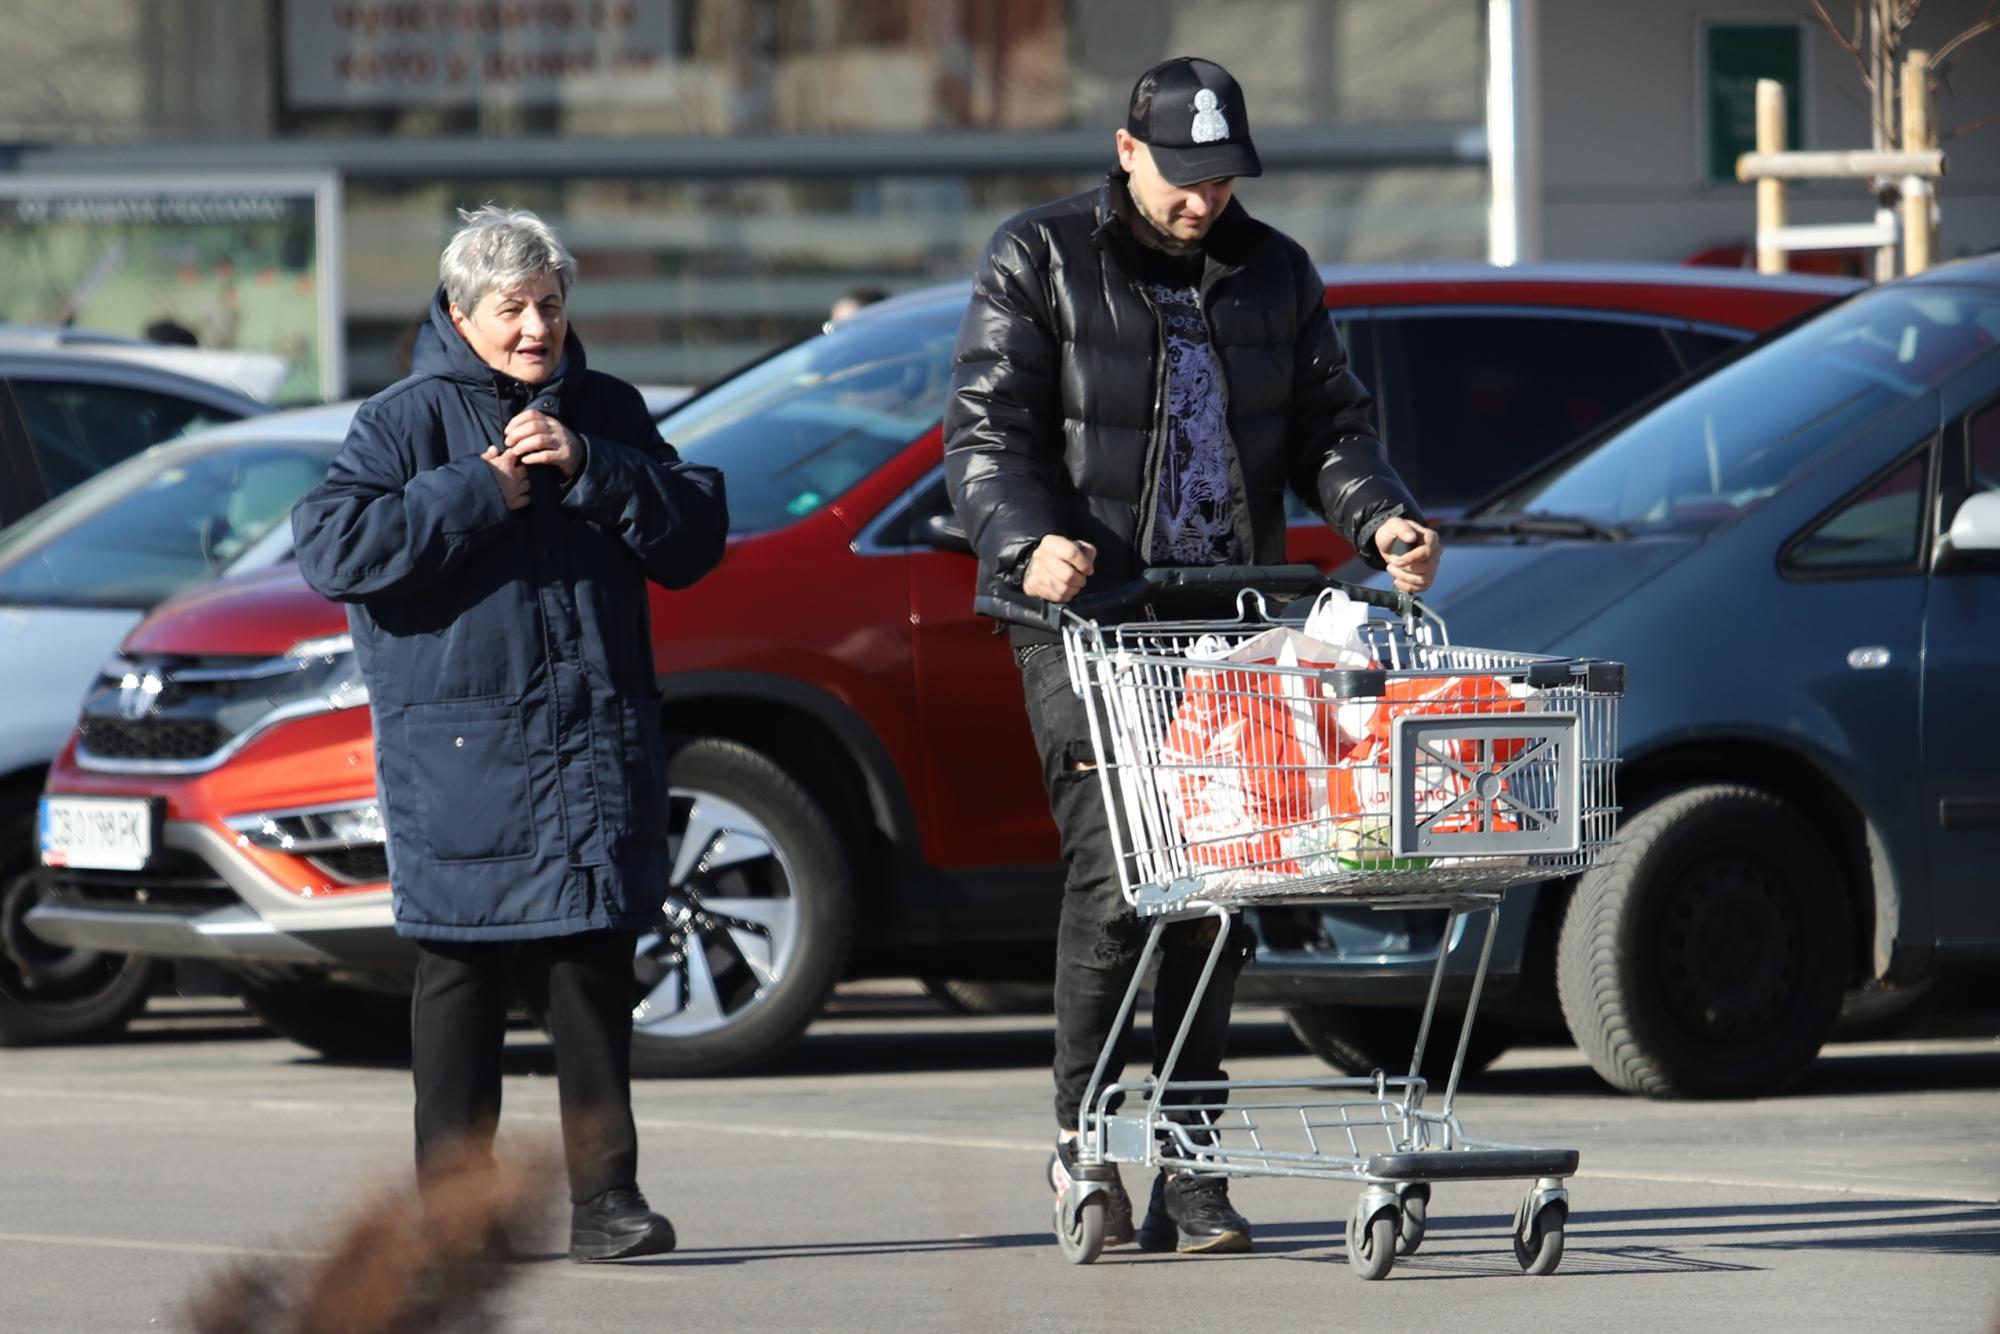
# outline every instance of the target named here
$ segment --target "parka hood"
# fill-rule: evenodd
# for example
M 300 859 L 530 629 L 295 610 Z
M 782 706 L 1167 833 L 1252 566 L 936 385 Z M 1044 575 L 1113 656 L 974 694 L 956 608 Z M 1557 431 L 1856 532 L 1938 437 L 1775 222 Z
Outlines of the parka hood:
M 412 375 L 433 376 L 488 388 L 494 387 L 497 379 L 513 379 L 485 364 L 453 325 L 449 299 L 442 284 L 438 286 L 431 303 L 428 323 L 415 340 L 412 350 Z M 533 393 L 580 378 L 586 369 L 585 351 L 572 325 L 566 328 L 563 351 L 553 375 L 543 384 L 527 386 Z

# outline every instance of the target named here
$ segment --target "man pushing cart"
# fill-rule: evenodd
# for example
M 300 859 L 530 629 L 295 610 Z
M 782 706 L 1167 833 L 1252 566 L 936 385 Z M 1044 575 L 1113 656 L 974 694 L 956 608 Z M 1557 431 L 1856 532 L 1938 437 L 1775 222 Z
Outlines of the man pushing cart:
M 1185 1158 L 1162 1164 L 1140 1227 L 1116 1172 L 1081 1139 L 1092 1085 L 1115 1086 L 1142 948 L 1158 954 L 1155 1033 L 1178 1031 L 1177 1070 L 1200 1087 L 1171 1116 L 1193 1138 L 1220 1102 L 1230 1001 L 1252 939 L 1237 914 L 1173 911 L 1151 937 L 1127 896 L 1101 791 L 1102 726 L 1089 718 L 1058 632 L 1022 622 L 1021 602 L 1059 604 L 1150 571 L 1284 562 L 1288 486 L 1405 593 L 1427 588 L 1438 564 L 1439 540 L 1384 457 L 1361 387 L 1324 307 L 1324 284 L 1304 250 L 1233 199 L 1236 179 L 1261 174 L 1242 87 L 1213 61 L 1177 57 L 1140 76 L 1115 139 L 1116 166 L 1098 189 L 1031 210 L 1003 223 L 988 245 L 958 337 L 945 426 L 945 466 L 953 504 L 981 561 L 980 608 L 1007 618 L 1068 873 L 1057 935 L 1055 1067 L 1057 1138 L 1048 1181 L 1059 1198 L 1084 1179 L 1102 1208 L 1104 1244 L 1193 1252 L 1248 1250 L 1253 1229 L 1229 1202 L 1226 1173 Z

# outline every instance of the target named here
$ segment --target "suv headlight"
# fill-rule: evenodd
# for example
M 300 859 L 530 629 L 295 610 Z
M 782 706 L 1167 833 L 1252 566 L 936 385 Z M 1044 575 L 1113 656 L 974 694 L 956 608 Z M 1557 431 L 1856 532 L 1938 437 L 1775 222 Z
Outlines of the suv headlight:
M 271 704 L 281 708 L 313 701 L 330 711 L 367 705 L 369 698 L 349 634 L 302 641 L 286 652 L 284 660 L 294 665 L 295 671 L 272 680 L 268 694 Z

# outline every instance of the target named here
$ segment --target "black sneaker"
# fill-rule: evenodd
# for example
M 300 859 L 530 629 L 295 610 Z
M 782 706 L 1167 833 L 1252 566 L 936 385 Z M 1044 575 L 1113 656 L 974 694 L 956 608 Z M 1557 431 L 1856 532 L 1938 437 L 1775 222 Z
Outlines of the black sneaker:
M 569 1259 L 584 1263 L 628 1259 L 671 1252 L 677 1243 L 672 1223 L 649 1207 L 642 1193 L 636 1188 L 611 1190 L 573 1209 Z
M 1226 1176 L 1183 1173 L 1170 1178 L 1164 1170 L 1156 1176 L 1148 1214 L 1136 1233 L 1139 1246 L 1149 1252 L 1177 1251 L 1184 1254 L 1246 1252 L 1252 1248 L 1252 1225 L 1230 1206 Z
M 1076 1160 L 1076 1142 L 1074 1138 L 1060 1138 L 1048 1164 L 1049 1183 L 1059 1197 L 1064 1193 L 1073 1179 L 1108 1181 L 1108 1188 L 1103 1194 L 1105 1198 L 1105 1247 L 1130 1243 L 1134 1235 L 1132 1202 L 1125 1190 L 1115 1165 L 1103 1164 L 1080 1168 Z

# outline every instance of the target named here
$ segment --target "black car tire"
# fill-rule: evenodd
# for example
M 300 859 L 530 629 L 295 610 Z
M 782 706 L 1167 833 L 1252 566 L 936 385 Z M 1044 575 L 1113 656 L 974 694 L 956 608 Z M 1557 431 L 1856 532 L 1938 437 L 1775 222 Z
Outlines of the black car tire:
M 976 980 L 933 977 L 920 979 L 927 992 L 935 999 L 957 1013 L 975 1015 L 1052 1015 L 1054 998 L 1053 982 Z
M 1291 1029 L 1310 1052 L 1345 1074 L 1364 1077 L 1379 1068 L 1392 1077 L 1408 1074 L 1422 1011 L 1404 1008 L 1319 1004 L 1291 1007 L 1285 1012 Z M 1419 1073 L 1434 1086 L 1441 1087 L 1448 1076 L 1460 1036 L 1463 1011 L 1441 1009 L 1433 1021 Z M 1510 1044 L 1507 1034 L 1488 1019 L 1475 1017 L 1464 1069 L 1466 1075 L 1481 1070 L 1506 1051 Z
M 633 1073 L 641 1077 L 712 1076 L 745 1072 L 772 1062 L 794 1043 L 820 1011 L 846 968 L 854 927 L 855 895 L 849 859 L 833 824 L 818 801 L 786 771 L 767 756 L 737 742 L 702 737 L 679 744 L 670 753 L 667 768 L 670 792 L 711 794 L 739 808 L 759 822 L 790 872 L 785 886 L 794 907 L 796 935 L 790 960 L 779 978 L 759 992 L 717 1029 L 684 1035 L 658 1036 L 634 1026 Z M 642 994 L 649 986 L 641 959 L 637 981 Z
M 407 1062 L 411 1053 L 411 996 L 321 983 L 239 984 L 239 993 L 246 1008 L 272 1032 L 334 1061 L 381 1062 Z
M 1838 868 L 1824 842 L 1800 813 L 1768 792 L 1744 786 L 1714 785 L 1680 791 L 1648 807 L 1624 826 L 1615 859 L 1581 877 L 1567 910 L 1558 941 L 1557 986 L 1569 1031 L 1596 1071 L 1617 1089 L 1653 1097 L 1756 1096 L 1780 1091 L 1800 1076 L 1825 1042 L 1839 1011 L 1849 963 L 1850 912 Z
M 167 965 L 154 959 L 73 949 L 39 940 L 26 925 L 26 913 L 40 899 L 35 800 L 16 797 L 0 809 L 0 1047 L 92 1042 L 117 1036 L 139 1014 L 168 973 Z

